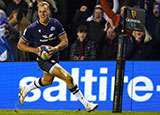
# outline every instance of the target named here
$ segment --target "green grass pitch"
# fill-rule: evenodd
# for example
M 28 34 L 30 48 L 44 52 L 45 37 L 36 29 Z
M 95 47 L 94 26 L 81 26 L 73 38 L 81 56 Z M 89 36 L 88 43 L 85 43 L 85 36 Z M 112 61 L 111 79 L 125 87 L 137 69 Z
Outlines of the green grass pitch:
M 93 111 L 89 113 L 86 111 L 80 111 L 76 110 L 78 111 L 70 110 L 0 110 L 0 115 L 20 115 L 18 114 L 23 115 L 160 115 L 160 112 L 136 112 L 126 111 L 122 111 L 122 113 L 112 113 L 112 111 Z

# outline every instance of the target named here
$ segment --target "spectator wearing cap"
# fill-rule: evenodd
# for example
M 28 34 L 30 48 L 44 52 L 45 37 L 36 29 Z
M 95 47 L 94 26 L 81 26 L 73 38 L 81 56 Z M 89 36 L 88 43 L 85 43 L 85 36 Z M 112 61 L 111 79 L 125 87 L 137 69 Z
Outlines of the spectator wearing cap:
M 2 10 L 0 12 L 0 60 L 1 62 L 4 61 L 2 62 L 7 61 L 14 61 L 14 59 L 12 51 L 8 42 L 6 38 L 5 37 L 6 28 L 8 25 L 7 17 L 6 16 Z

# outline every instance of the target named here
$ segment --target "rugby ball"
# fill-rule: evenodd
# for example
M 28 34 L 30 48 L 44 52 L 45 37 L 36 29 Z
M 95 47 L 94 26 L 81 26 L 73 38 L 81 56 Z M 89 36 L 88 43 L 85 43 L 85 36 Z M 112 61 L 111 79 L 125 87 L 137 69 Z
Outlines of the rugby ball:
M 41 45 L 39 48 L 40 52 L 39 50 L 39 55 L 41 59 L 46 60 L 50 59 L 52 56 L 53 55 L 49 55 L 49 53 L 51 50 L 51 48 L 49 46 L 45 45 Z

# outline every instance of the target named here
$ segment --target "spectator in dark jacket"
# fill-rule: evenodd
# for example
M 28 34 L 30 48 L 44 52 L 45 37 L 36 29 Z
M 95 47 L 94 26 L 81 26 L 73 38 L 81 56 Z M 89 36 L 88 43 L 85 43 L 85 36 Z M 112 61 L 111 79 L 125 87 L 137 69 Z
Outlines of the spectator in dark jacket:
M 98 59 L 103 60 L 115 60 L 117 56 L 118 42 L 116 29 L 111 19 L 108 19 L 108 21 L 105 25 L 105 27 L 104 32 L 101 33 L 99 37 L 98 49 L 97 53 L 98 57 Z
M 160 21 L 159 21 L 155 28 L 155 30 L 152 42 L 152 49 L 153 47 L 152 55 L 152 59 L 155 60 L 160 60 Z
M 85 16 L 87 11 L 87 7 L 86 6 L 82 6 L 79 11 L 78 9 L 74 16 L 73 21 L 75 25 L 85 24 L 83 23 L 87 24 L 88 28 L 88 35 L 89 35 L 91 39 L 95 41 L 95 43 L 97 43 L 99 34 L 100 33 L 104 30 L 104 27 L 106 22 L 104 18 L 103 17 L 103 9 L 101 7 L 97 7 L 94 9 L 93 18 L 91 21 L 86 21 L 87 18 L 89 18 Z
M 96 58 L 96 49 L 94 41 L 90 40 L 87 35 L 88 31 L 87 33 L 87 26 L 83 25 L 80 25 L 77 29 L 77 33 L 78 39 L 72 44 L 70 54 L 70 59 L 73 60 L 95 60 Z
M 137 31 L 133 31 L 131 38 L 128 40 L 126 48 L 126 59 L 129 60 L 150 60 L 151 58 L 151 50 L 152 52 L 151 42 L 152 38 L 151 37 L 148 33 L 146 29 L 144 29 L 144 32 Z

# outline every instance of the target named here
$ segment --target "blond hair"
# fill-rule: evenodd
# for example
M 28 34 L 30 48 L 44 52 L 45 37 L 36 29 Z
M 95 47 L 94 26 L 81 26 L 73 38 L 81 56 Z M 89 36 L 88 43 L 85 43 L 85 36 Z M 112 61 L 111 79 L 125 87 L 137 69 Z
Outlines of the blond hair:
M 149 42 L 151 39 L 152 41 L 152 38 L 148 32 L 145 26 L 144 27 L 143 29 L 145 30 L 142 31 L 145 37 L 144 39 L 144 43 Z M 136 39 L 136 35 L 134 30 L 132 34 Z
M 50 8 L 49 3 L 44 1 L 40 2 L 39 2 L 37 6 L 38 8 L 46 5 L 48 8 L 49 10 Z

